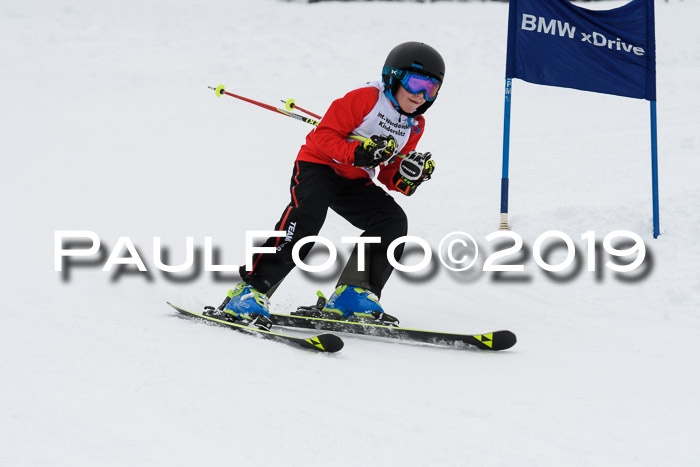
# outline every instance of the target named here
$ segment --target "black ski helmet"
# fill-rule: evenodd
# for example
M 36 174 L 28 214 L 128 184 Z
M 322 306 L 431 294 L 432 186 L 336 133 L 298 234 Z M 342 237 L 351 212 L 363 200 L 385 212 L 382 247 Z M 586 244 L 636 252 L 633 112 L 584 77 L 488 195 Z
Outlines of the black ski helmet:
M 432 47 L 422 42 L 407 42 L 398 45 L 391 50 L 386 59 L 382 72 L 382 78 L 387 95 L 397 108 L 400 113 L 405 114 L 400 108 L 396 102 L 395 95 L 400 85 L 400 80 L 392 76 L 391 69 L 395 69 L 409 71 L 413 71 L 436 79 L 442 84 L 444 79 L 445 67 L 444 61 L 441 55 Z M 411 117 L 416 117 L 424 113 L 432 104 L 434 100 L 427 101 L 417 109 L 414 113 L 405 115 Z

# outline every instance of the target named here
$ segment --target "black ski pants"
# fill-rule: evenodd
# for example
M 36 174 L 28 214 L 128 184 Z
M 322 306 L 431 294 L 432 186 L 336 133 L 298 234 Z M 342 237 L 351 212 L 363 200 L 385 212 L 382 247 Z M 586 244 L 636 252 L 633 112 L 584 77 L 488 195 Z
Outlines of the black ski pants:
M 257 254 L 253 258 L 252 271 L 246 271 L 244 265 L 240 269 L 241 278 L 258 290 L 266 294 L 285 278 L 295 265 L 292 258 L 292 249 L 299 240 L 308 236 L 318 235 L 324 223 L 329 207 L 356 227 L 364 231 L 363 237 L 381 237 L 381 243 L 369 244 L 369 254 L 365 255 L 365 273 L 351 273 L 357 267 L 356 250 L 352 255 L 338 283 L 368 288 L 379 296 L 393 269 L 387 258 L 387 248 L 392 241 L 407 234 L 407 219 L 403 210 L 388 193 L 367 178 L 350 180 L 337 175 L 330 166 L 302 161 L 296 161 L 291 181 L 291 200 L 275 227 L 276 231 L 286 231 L 286 237 L 270 237 L 262 246 L 276 248 L 276 253 Z M 314 243 L 308 243 L 299 250 L 300 259 L 305 259 Z M 394 257 L 398 262 L 403 252 L 403 243 L 394 250 Z

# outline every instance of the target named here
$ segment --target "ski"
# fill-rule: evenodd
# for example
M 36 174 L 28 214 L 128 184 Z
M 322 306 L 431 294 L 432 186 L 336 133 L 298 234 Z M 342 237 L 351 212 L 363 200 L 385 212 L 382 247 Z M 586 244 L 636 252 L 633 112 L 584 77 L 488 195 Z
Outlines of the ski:
M 296 315 L 288 315 L 271 313 L 270 318 L 274 326 L 328 331 L 391 339 L 395 339 L 399 342 L 427 344 L 444 347 L 462 348 L 475 347 L 482 350 L 495 351 L 505 350 L 514 346 L 517 340 L 516 335 L 511 331 L 503 330 L 480 334 L 460 334 L 412 329 L 389 325 L 311 317 Z
M 315 351 L 330 353 L 338 352 L 343 348 L 344 344 L 341 338 L 332 334 L 322 334 L 308 338 L 299 337 L 278 333 L 234 323 L 184 309 L 169 302 L 165 302 L 182 315 L 186 317 L 204 321 L 213 324 L 229 328 L 257 336 L 262 338 L 284 343 L 294 346 Z

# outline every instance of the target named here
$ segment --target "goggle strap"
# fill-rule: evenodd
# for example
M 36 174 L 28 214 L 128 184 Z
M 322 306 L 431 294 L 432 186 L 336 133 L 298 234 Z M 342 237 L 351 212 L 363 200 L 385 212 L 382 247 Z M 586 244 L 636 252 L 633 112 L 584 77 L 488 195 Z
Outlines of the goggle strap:
M 405 71 L 393 67 L 387 66 L 382 69 L 382 74 L 388 75 L 391 79 L 395 78 L 400 81 L 403 77 L 405 73 Z

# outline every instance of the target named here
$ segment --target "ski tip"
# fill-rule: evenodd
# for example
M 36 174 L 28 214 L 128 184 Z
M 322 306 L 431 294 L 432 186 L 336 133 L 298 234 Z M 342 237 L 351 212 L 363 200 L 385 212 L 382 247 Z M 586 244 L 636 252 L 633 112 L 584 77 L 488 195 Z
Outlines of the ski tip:
M 168 301 L 165 303 L 177 311 L 182 313 L 188 311 Z
M 344 343 L 342 339 L 336 335 L 332 334 L 324 334 L 317 336 L 317 338 L 323 350 L 330 353 L 334 353 L 340 351 L 344 347 Z

